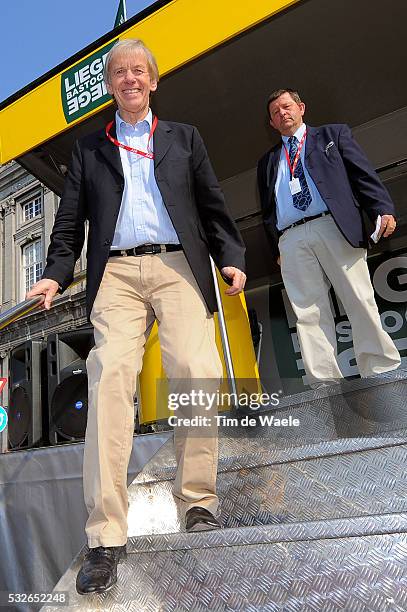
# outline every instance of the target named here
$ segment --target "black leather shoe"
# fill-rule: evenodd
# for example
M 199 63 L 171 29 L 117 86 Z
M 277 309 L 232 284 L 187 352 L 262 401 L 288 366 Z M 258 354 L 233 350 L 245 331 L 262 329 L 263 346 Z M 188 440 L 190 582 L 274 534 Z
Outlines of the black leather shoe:
M 197 506 L 189 509 L 186 513 L 186 532 L 194 532 L 212 530 L 221 528 L 221 525 L 217 519 L 213 515 L 213 514 L 206 509 L 202 507 Z
M 111 589 L 117 581 L 117 565 L 120 560 L 126 558 L 126 545 L 119 547 L 101 547 L 91 548 L 85 557 L 81 568 L 77 576 L 76 585 L 77 592 L 82 595 L 92 593 L 100 593 L 105 592 Z

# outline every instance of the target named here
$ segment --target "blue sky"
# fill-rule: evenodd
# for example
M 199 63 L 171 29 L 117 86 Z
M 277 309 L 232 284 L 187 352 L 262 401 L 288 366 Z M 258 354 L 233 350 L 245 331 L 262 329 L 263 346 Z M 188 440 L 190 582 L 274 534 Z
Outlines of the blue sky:
M 113 27 L 119 0 L 0 0 L 0 22 L 1 26 L 0 45 L 0 102 L 107 32 Z M 153 4 L 154 0 L 127 0 L 127 18 L 133 16 L 147 6 Z

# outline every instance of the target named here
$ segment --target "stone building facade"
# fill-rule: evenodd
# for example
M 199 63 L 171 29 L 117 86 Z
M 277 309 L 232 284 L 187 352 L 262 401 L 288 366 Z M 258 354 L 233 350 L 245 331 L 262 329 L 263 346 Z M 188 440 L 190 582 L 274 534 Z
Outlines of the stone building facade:
M 0 312 L 3 316 L 8 310 L 24 301 L 26 291 L 40 278 L 43 271 L 52 228 L 60 198 L 46 187 L 14 161 L 0 167 Z M 27 340 L 39 338 L 45 339 L 50 333 L 70 330 L 86 323 L 85 300 L 85 282 L 80 282 L 54 300 L 54 304 L 50 311 L 38 310 L 21 317 L 0 330 L 0 377 L 9 378 L 9 359 L 10 351 Z M 75 267 L 75 276 L 86 268 L 85 247 Z M 0 405 L 8 407 L 9 385 L 7 384 L 0 395 Z M 6 449 L 6 430 L 0 440 L 2 450 Z

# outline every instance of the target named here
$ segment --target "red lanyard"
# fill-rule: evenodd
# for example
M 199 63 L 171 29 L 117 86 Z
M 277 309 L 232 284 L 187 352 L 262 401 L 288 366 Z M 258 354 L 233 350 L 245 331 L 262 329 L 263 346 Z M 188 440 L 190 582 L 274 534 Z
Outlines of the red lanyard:
M 154 154 L 149 147 L 150 141 L 153 135 L 157 125 L 158 121 L 158 117 L 154 115 L 151 129 L 149 134 L 147 146 L 147 152 L 142 151 L 135 148 L 130 147 L 120 142 L 115 138 L 110 135 L 110 131 L 114 122 L 112 121 L 106 125 L 106 135 L 109 140 L 114 144 L 119 147 L 131 152 L 142 156 L 149 159 L 154 159 Z
M 285 152 L 288 165 L 290 169 L 291 174 L 291 178 L 293 179 L 295 170 L 300 156 L 301 150 L 304 144 L 306 136 L 307 131 L 305 130 L 304 134 L 299 144 L 293 163 L 293 165 L 291 165 L 289 154 L 286 147 L 286 146 L 283 140 L 283 143 Z

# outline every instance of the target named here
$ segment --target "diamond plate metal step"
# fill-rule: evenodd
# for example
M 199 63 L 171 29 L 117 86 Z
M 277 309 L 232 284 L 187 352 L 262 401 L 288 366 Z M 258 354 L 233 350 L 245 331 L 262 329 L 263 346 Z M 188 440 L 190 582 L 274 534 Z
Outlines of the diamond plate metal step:
M 200 611 L 229 612 L 242 609 L 249 612 L 270 611 L 333 612 L 339 610 L 355 612 L 401 612 L 407 610 L 407 535 L 405 531 L 378 535 L 346 536 L 252 544 L 231 542 L 231 538 L 221 546 L 184 548 L 128 554 L 127 562 L 118 567 L 118 584 L 105 595 L 80 597 L 70 589 L 70 610 L 86 610 L 140 612 Z M 57 586 L 61 590 L 71 587 L 82 561 L 78 558 Z M 59 612 L 61 608 L 46 606 L 44 610 Z M 404 517 L 401 529 L 406 530 L 407 525 Z M 207 532 L 203 537 L 207 539 L 211 537 Z M 335 530 L 340 530 L 340 525 L 335 525 Z M 235 530 L 225 530 L 224 535 Z
M 407 466 L 407 443 L 323 456 L 247 467 L 234 468 L 218 474 L 218 493 L 222 501 L 220 519 L 224 527 L 275 524 L 302 521 L 328 520 L 334 518 L 393 512 L 407 512 L 407 469 L 400 469 L 400 466 Z M 129 536 L 138 536 L 162 533 L 175 533 L 184 531 L 182 503 L 176 503 L 172 495 L 172 479 L 152 482 L 132 484 L 129 489 Z
M 219 473 L 241 467 L 246 467 L 347 452 L 405 442 L 407 435 L 407 372 L 397 371 L 377 379 L 346 381 L 335 389 L 315 391 L 311 390 L 282 400 L 278 409 L 263 412 L 282 418 L 289 415 L 300 420 L 300 428 L 275 428 L 251 427 L 242 429 L 219 427 Z M 166 444 L 136 478 L 134 484 L 174 479 L 176 468 L 175 458 L 171 444 Z
M 176 464 L 171 441 L 165 444 L 129 487 L 129 525 L 128 560 L 119 567 L 119 583 L 105 595 L 82 597 L 76 594 L 74 583 L 85 550 L 76 559 L 54 590 L 69 590 L 70 610 L 183 611 L 301 611 L 399 612 L 407 610 L 407 467 L 406 376 L 402 375 L 370 386 L 361 383 L 350 388 L 345 395 L 309 392 L 303 395 L 303 402 L 279 407 L 278 415 L 291 414 L 301 419 L 301 431 L 258 428 L 232 433 L 226 428 L 220 428 L 219 495 L 222 501 L 220 519 L 225 529 L 207 533 L 185 534 L 182 504 L 176 504 L 171 493 Z M 58 610 L 48 605 L 44 610 Z

